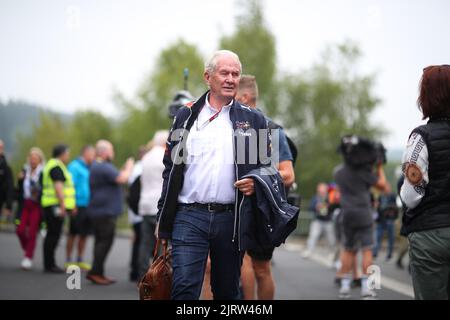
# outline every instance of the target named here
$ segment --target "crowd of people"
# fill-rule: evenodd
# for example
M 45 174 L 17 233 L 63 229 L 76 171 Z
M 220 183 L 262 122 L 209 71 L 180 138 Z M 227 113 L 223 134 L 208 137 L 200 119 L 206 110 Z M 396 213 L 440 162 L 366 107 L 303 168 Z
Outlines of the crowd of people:
M 219 50 L 205 64 L 204 79 L 210 89 L 197 100 L 184 105 L 173 112 L 174 120 L 170 131 L 157 131 L 150 143 L 139 149 L 138 162 L 130 157 L 119 171 L 113 164 L 114 148 L 111 142 L 105 140 L 83 147 L 78 157 L 70 163 L 70 147 L 64 144 L 55 145 L 49 161 L 38 147 L 32 148 L 15 187 L 12 173 L 3 154 L 4 145 L 0 139 L 0 205 L 10 215 L 14 199 L 18 200 L 18 222 L 16 230 L 23 252 L 22 269 L 32 269 L 37 235 L 44 221 L 46 233 L 43 245 L 44 271 L 50 273 L 65 272 L 56 261 L 55 254 L 66 216 L 69 220 L 65 267 L 76 265 L 87 271 L 87 279 L 98 285 L 112 285 L 116 280 L 106 276 L 105 262 L 114 240 L 117 218 L 123 211 L 123 186 L 127 186 L 128 219 L 133 227 L 130 281 L 139 281 L 148 269 L 157 237 L 162 243 L 171 242 L 173 278 L 171 299 L 274 299 L 275 285 L 271 271 L 271 261 L 275 248 L 283 243 L 296 226 L 299 208 L 286 200 L 295 179 L 294 168 L 297 151 L 282 128 L 257 108 L 258 88 L 254 76 L 241 74 L 242 66 L 238 56 L 231 51 Z M 408 242 L 403 241 L 396 265 L 403 268 L 403 257 L 410 247 L 410 267 L 416 299 L 448 299 L 450 291 L 449 263 L 450 249 L 450 177 L 447 165 L 450 154 L 450 65 L 425 67 L 420 86 L 419 107 L 428 123 L 415 129 L 411 134 L 403 159 L 402 173 L 395 193 L 385 176 L 382 157 L 369 158 L 363 153 L 364 161 L 350 159 L 349 154 L 363 140 L 355 136 L 344 136 L 341 142 L 342 163 L 333 172 L 334 183 L 319 183 L 309 208 L 313 215 L 304 258 L 312 256 L 321 235 L 325 233 L 337 269 L 336 278 L 340 285 L 339 298 L 350 298 L 350 287 L 356 283 L 360 286 L 362 298 L 376 298 L 376 293 L 368 284 L 369 268 L 380 255 L 384 234 L 388 235 L 386 261 L 393 259 L 397 219 L 402 211 L 402 235 L 408 237 Z M 85 260 L 86 239 L 93 234 L 94 245 L 92 266 Z M 358 253 L 362 263 L 358 268 Z
M 155 207 L 160 193 L 162 181 L 162 165 L 161 161 L 168 132 L 160 130 L 148 145 L 140 150 L 140 156 L 144 159 L 135 164 L 132 158 L 128 159 L 120 171 L 112 163 L 114 156 L 114 148 L 111 142 L 104 140 L 98 140 L 95 146 L 87 145 L 82 148 L 78 157 L 70 162 L 70 149 L 68 145 L 62 144 L 55 145 L 48 161 L 40 148 L 36 147 L 31 148 L 27 158 L 27 162 L 17 176 L 17 184 L 14 183 L 11 170 L 3 154 L 4 142 L 0 141 L 0 156 L 2 168 L 2 200 L 5 204 L 6 215 L 12 216 L 13 203 L 17 200 L 16 231 L 23 253 L 23 258 L 20 265 L 23 270 L 33 269 L 33 260 L 39 230 L 45 234 L 43 245 L 43 270 L 48 273 L 63 273 L 67 267 L 76 265 L 87 272 L 86 278 L 96 284 L 109 285 L 116 281 L 105 275 L 105 262 L 114 240 L 117 217 L 123 213 L 123 185 L 131 184 L 136 178 L 143 183 L 139 189 L 138 199 L 142 190 L 143 195 L 139 210 L 130 205 L 131 220 L 134 224 L 135 237 L 133 243 L 130 279 L 136 282 L 147 269 L 150 261 L 149 256 L 153 245 L 151 239 L 155 237 L 154 232 L 149 226 L 155 224 L 156 211 Z M 55 255 L 66 218 L 68 227 L 66 246 L 66 260 L 63 267 L 56 260 Z M 88 235 L 94 237 L 93 261 L 91 265 L 84 257 Z M 153 219 L 147 220 L 150 215 Z M 146 201 L 151 204 L 146 206 Z

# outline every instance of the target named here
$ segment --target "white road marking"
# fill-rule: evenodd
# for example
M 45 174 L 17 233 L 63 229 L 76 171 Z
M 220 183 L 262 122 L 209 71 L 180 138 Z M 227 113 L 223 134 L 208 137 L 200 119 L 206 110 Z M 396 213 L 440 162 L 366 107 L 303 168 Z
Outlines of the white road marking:
M 382 287 L 386 288 L 409 297 L 414 298 L 414 294 L 413 287 L 410 285 L 405 283 L 386 276 L 382 275 Z M 331 260 L 325 256 L 313 253 L 308 257 L 308 259 L 320 264 L 324 266 L 329 268 L 333 267 Z M 287 243 L 283 246 L 287 251 L 294 252 L 300 252 L 304 249 L 303 245 L 295 243 Z

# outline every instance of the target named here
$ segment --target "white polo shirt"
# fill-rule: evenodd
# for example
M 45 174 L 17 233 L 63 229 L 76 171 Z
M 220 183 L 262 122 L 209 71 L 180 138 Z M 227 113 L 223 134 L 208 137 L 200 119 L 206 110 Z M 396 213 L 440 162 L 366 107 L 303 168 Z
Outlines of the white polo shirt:
M 178 203 L 213 203 L 230 204 L 235 202 L 235 189 L 234 185 L 235 179 L 234 153 L 233 146 L 233 128 L 229 113 L 233 101 L 229 104 L 223 107 L 218 115 L 215 119 L 208 123 L 208 120 L 218 112 L 209 103 L 209 94 L 206 98 L 205 106 L 201 110 L 197 119 L 194 123 L 187 138 L 186 145 L 188 156 L 184 171 L 184 181 L 183 186 L 178 198 Z

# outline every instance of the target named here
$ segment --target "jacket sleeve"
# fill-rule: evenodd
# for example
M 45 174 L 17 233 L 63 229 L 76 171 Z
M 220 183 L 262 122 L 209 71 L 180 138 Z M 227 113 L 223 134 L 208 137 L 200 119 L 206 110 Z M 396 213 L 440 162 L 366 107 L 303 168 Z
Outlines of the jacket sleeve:
M 10 167 L 8 166 L 6 166 L 6 208 L 7 208 L 11 210 L 14 199 L 14 181 L 12 171 Z
M 166 143 L 165 153 L 164 154 L 163 161 L 164 169 L 162 174 L 163 182 L 162 190 L 160 198 L 158 202 L 158 209 L 157 218 L 158 222 L 166 197 L 167 193 L 169 176 L 173 166 L 172 153 L 173 148 L 177 145 L 179 141 L 174 141 L 172 136 L 176 136 L 177 131 L 181 126 L 181 121 L 178 121 L 179 117 L 175 117 L 175 118 L 170 130 L 168 139 Z
M 24 194 L 23 196 L 24 190 L 24 181 L 25 171 L 23 168 L 22 173 L 23 177 L 18 177 L 17 180 L 17 184 L 15 190 L 15 201 L 16 199 L 19 205 L 23 203 L 24 199 Z

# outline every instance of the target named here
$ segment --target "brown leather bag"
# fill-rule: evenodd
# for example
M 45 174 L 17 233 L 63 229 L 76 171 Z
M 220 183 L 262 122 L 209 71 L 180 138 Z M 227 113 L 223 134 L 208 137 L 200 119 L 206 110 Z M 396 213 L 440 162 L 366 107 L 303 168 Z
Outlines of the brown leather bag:
M 172 278 L 171 254 L 168 248 L 167 240 L 164 244 L 158 239 L 155 246 L 153 254 L 153 261 L 147 272 L 143 277 L 138 285 L 140 300 L 169 300 L 171 295 Z M 160 246 L 163 246 L 162 255 L 157 256 Z

